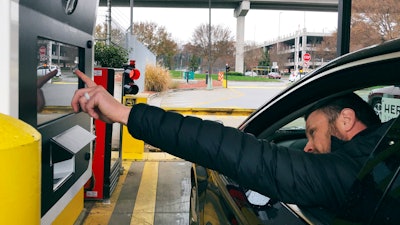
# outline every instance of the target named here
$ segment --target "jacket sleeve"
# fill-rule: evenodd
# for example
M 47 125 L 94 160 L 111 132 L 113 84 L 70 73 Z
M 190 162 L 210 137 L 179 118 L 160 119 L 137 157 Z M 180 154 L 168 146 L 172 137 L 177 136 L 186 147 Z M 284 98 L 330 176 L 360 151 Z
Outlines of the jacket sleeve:
M 231 127 L 226 127 L 219 123 L 189 116 L 185 116 L 172 112 L 166 112 L 162 109 L 144 104 L 137 104 L 132 107 L 128 122 L 128 130 L 132 136 L 178 157 L 217 171 L 233 179 L 243 186 L 280 201 L 306 206 L 323 206 L 329 208 L 337 208 L 344 199 L 346 192 L 355 179 L 354 164 L 347 158 L 339 155 L 329 154 L 322 155 L 306 153 L 302 151 L 289 149 L 258 139 L 252 135 L 240 131 Z

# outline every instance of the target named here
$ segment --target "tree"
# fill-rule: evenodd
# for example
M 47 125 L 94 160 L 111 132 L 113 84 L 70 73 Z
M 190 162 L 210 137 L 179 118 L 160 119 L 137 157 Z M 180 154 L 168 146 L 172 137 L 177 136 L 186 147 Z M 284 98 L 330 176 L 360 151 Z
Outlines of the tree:
M 271 61 L 270 59 L 268 50 L 263 50 L 263 53 L 258 65 L 261 66 L 271 66 Z
M 209 24 L 201 24 L 194 30 L 191 41 L 191 46 L 193 47 L 193 51 L 197 53 L 193 55 L 197 55 L 202 58 L 203 67 L 208 68 L 208 64 L 210 63 L 211 67 L 216 66 L 219 68 L 225 68 L 225 64 L 233 64 L 234 58 L 235 47 L 232 34 L 230 30 L 219 25 L 215 25 L 211 26 L 211 55 L 209 49 Z
M 263 51 L 261 47 L 258 47 L 256 43 L 252 42 L 253 43 L 248 43 L 245 45 L 244 60 L 245 67 L 246 71 L 250 71 L 253 68 L 259 65 L 260 60 L 262 60 L 263 56 Z
M 333 32 L 331 36 L 327 36 L 323 37 L 323 39 L 320 44 L 316 44 L 315 49 L 317 50 L 314 52 L 314 56 L 312 56 L 313 61 L 314 60 L 316 59 L 327 62 L 336 57 L 337 49 L 337 32 Z
M 125 36 L 121 30 L 117 29 L 112 29 L 111 32 L 111 44 L 115 44 L 121 46 L 125 45 L 124 44 Z M 101 24 L 96 25 L 95 30 L 95 40 L 97 41 L 101 41 L 105 42 L 107 37 L 107 26 L 105 22 L 102 26 Z
M 165 67 L 172 68 L 174 62 L 173 58 L 178 51 L 178 46 L 176 42 L 172 39 L 171 34 L 166 31 L 165 27 L 160 26 L 153 22 L 140 22 L 138 23 L 134 23 L 133 28 L 133 32 L 137 39 L 139 41 L 149 48 L 149 50 L 156 54 L 158 62 Z
M 270 65 L 271 67 L 272 65 L 271 61 L 272 62 L 276 62 L 277 64 L 281 69 L 284 68 L 285 63 L 288 61 L 289 55 L 286 53 L 278 52 L 277 47 L 279 46 L 275 45 L 272 48 L 268 49 L 269 56 L 270 62 L 271 60 Z M 284 43 L 279 43 L 282 44 Z
M 94 59 L 99 66 L 106 67 L 121 68 L 128 60 L 128 52 L 123 48 L 117 45 L 106 45 L 105 42 L 98 41 L 95 45 L 95 48 L 94 53 L 95 51 Z
M 124 43 L 124 34 L 120 30 L 116 29 L 111 29 L 111 41 L 110 45 L 106 45 L 106 40 L 107 34 L 106 25 L 105 23 L 102 25 L 96 25 L 95 30 L 95 41 L 96 39 L 94 54 L 97 65 L 104 67 L 108 67 L 121 68 L 128 60 L 128 51 L 122 47 L 121 47 Z
M 360 0 L 353 0 L 351 24 L 351 31 L 350 50 L 353 51 L 365 47 L 381 43 L 385 41 L 393 39 L 400 36 L 400 1 L 396 0 L 382 0 L 378 1 Z

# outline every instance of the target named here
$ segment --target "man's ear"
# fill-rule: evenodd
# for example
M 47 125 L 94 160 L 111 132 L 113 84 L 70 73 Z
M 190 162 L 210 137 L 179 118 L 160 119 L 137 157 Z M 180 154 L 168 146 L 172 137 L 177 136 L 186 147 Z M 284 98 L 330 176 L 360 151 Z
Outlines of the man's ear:
M 351 130 L 354 126 L 356 122 L 356 117 L 355 112 L 353 109 L 349 108 L 345 108 L 340 112 L 341 122 L 343 127 L 345 131 L 347 131 Z

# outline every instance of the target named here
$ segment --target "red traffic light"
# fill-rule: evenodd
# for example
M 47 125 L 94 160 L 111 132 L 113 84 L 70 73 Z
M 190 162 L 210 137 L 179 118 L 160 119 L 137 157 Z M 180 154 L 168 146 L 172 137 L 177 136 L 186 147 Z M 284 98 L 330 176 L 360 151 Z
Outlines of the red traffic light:
M 137 69 L 131 69 L 130 74 L 129 72 L 129 77 L 133 80 L 137 80 L 140 76 L 140 71 Z

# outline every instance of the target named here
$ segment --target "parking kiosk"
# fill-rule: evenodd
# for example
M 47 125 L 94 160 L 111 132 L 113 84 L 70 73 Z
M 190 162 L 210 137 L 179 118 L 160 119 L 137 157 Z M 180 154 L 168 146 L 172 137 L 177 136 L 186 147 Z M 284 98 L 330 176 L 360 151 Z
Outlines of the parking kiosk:
M 41 135 L 41 179 L 36 182 L 40 182 L 41 196 L 39 220 L 41 224 L 73 224 L 79 216 L 83 209 L 84 195 L 84 185 L 91 176 L 92 160 L 92 153 L 94 137 L 91 118 L 83 112 L 74 113 L 70 104 L 74 92 L 85 85 L 72 73 L 76 67 L 91 77 L 93 68 L 93 33 L 95 24 L 98 1 L 64 1 L 44 0 L 38 1 L 24 0 L 10 2 L 11 22 L 9 20 L 11 41 L 7 47 L 11 49 L 12 53 L 10 64 L 11 71 L 9 78 L 12 82 L 14 93 L 10 96 L 11 102 L 18 107 L 10 109 L 10 114 L 35 128 Z M 38 70 L 44 65 L 53 68 L 59 68 L 61 75 L 56 76 L 51 73 L 41 75 Z M 14 166 L 20 166 L 17 161 Z

